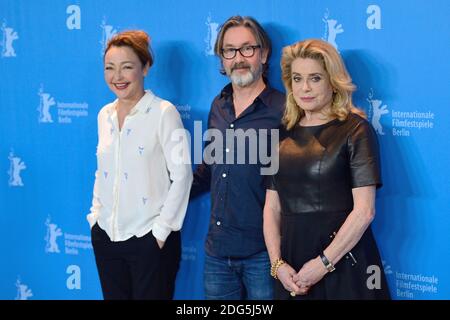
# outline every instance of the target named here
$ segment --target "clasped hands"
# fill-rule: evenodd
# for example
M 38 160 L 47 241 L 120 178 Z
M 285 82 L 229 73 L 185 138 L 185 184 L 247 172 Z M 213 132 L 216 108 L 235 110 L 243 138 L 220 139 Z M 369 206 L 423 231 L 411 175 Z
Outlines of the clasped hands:
M 286 290 L 290 292 L 291 296 L 302 295 L 306 295 L 312 286 L 319 282 L 327 272 L 327 271 L 324 267 L 322 262 L 319 257 L 310 260 L 304 264 L 297 273 L 289 264 L 285 263 L 279 268 L 278 277 L 281 282 Z

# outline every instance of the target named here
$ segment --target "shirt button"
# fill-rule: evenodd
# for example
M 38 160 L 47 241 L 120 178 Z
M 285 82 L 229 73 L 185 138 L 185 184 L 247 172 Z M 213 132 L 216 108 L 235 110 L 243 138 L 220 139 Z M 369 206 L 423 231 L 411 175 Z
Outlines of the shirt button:
M 223 173 L 222 176 L 224 178 L 227 176 L 226 173 Z
M 216 223 L 217 226 L 220 226 L 221 224 L 220 220 L 219 222 L 218 220 Z
M 227 147 L 225 151 L 228 153 L 230 151 L 229 147 L 228 149 Z
M 234 128 L 234 124 L 232 122 L 230 125 L 230 128 Z

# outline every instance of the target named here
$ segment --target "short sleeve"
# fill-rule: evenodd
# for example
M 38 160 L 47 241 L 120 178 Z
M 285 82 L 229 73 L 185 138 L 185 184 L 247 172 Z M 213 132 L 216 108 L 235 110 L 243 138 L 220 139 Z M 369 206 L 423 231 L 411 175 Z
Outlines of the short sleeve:
M 277 157 L 277 161 L 279 161 L 279 149 L 281 144 L 283 140 L 289 137 L 289 133 L 286 129 L 284 125 L 281 125 L 276 129 L 278 132 L 277 155 L 272 155 Z M 277 191 L 275 180 L 277 173 L 270 175 L 266 175 L 264 179 L 264 183 L 265 189 L 274 190 L 272 191 Z
M 350 136 L 348 142 L 348 149 L 349 153 L 352 188 L 374 185 L 378 188 L 382 186 L 380 162 L 379 147 L 377 137 L 375 132 L 371 126 L 366 120 L 362 120 L 357 126 Z
M 265 189 L 267 189 L 275 191 L 277 190 L 275 186 L 275 185 L 274 181 L 275 175 L 267 175 L 266 177 L 265 175 L 264 181 Z

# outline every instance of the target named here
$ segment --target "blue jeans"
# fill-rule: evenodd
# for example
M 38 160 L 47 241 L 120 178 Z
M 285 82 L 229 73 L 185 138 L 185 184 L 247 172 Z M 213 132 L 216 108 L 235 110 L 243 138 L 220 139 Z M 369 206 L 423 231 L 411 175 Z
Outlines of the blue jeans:
M 223 258 L 213 257 L 206 254 L 205 259 L 204 277 L 205 299 L 210 300 L 269 300 L 273 299 L 273 280 L 270 275 L 270 260 L 267 252 L 265 251 L 246 258 Z

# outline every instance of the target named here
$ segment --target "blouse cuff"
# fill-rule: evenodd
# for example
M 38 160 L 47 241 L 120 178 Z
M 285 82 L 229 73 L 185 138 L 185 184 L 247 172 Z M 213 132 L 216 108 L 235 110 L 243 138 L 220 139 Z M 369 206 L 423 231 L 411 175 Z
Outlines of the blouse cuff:
M 165 242 L 171 231 L 170 229 L 166 228 L 163 227 L 156 223 L 153 225 L 152 232 L 155 238 L 161 241 L 163 241 Z

